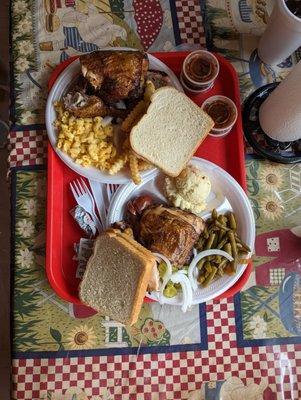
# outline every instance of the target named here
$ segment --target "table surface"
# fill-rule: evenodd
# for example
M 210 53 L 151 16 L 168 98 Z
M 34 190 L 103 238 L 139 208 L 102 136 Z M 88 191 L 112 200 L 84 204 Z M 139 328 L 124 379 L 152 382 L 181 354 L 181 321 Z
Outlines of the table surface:
M 246 166 L 249 198 L 252 204 L 257 226 L 256 249 L 252 274 L 246 286 L 235 297 L 196 306 L 184 315 L 177 307 L 144 304 L 138 321 L 133 327 L 123 326 L 103 316 L 93 314 L 86 308 L 64 302 L 52 292 L 45 275 L 45 241 L 46 153 L 47 139 L 44 122 L 44 109 L 47 96 L 47 81 L 55 65 L 71 56 L 106 46 L 128 46 L 153 51 L 193 50 L 202 46 L 224 54 L 233 64 L 239 75 L 242 100 L 257 87 L 285 76 L 295 63 L 297 55 L 273 69 L 267 69 L 259 63 L 251 62 L 260 35 L 264 29 L 269 11 L 269 5 L 240 2 L 223 2 L 216 0 L 139 1 L 107 0 L 55 0 L 52 15 L 42 0 L 12 0 L 12 22 L 11 31 L 13 48 L 12 103 L 12 129 L 9 135 L 9 161 L 11 169 L 12 225 L 12 254 L 14 290 L 13 299 L 13 399 L 63 398 L 76 400 L 89 398 L 140 399 L 232 399 L 238 395 L 242 399 L 301 399 L 301 274 L 301 165 L 280 165 L 259 159 L 247 147 Z
M 0 132 L 0 186 L 1 190 L 0 201 L 0 258 L 1 262 L 0 277 L 0 287 L 1 299 L 0 320 L 2 323 L 2 328 L 0 331 L 0 398 L 6 399 L 10 397 L 10 379 L 11 381 L 10 370 L 11 361 L 10 356 L 10 261 L 10 216 L 8 211 L 10 207 L 9 186 L 7 176 L 7 163 L 8 151 L 5 147 L 3 138 Z M 0 120 L 8 121 L 9 117 L 9 93 L 4 89 L 9 87 L 9 50 L 8 31 L 9 1 L 5 0 L 1 3 L 0 12 L 0 34 L 2 39 L 0 42 L 0 52 L 1 56 L 0 65 Z

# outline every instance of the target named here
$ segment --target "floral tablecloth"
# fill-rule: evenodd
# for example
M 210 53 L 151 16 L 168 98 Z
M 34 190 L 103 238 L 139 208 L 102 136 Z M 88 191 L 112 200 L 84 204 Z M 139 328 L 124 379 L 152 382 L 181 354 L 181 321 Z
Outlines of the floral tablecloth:
M 235 297 L 196 306 L 184 315 L 176 308 L 145 303 L 138 321 L 133 327 L 125 327 L 103 316 L 93 314 L 85 308 L 67 303 L 58 298 L 49 286 L 45 273 L 46 136 L 44 122 L 44 114 L 48 78 L 55 65 L 71 56 L 105 46 L 129 46 L 152 51 L 166 51 L 198 48 L 204 46 L 222 53 L 232 61 L 240 77 L 242 100 L 257 87 L 285 76 L 298 58 L 298 53 L 274 69 L 267 70 L 252 61 L 258 38 L 264 28 L 274 1 L 256 0 L 210 0 L 206 1 L 188 0 L 13 0 L 11 32 L 12 46 L 12 130 L 9 136 L 10 155 L 9 159 L 12 188 L 13 262 L 14 271 L 13 306 L 13 399 L 84 399 L 88 398 L 137 399 L 296 399 L 301 397 L 301 165 L 278 165 L 259 159 L 248 149 L 246 164 L 249 197 L 252 203 L 257 228 L 256 253 L 252 274 L 244 290 Z

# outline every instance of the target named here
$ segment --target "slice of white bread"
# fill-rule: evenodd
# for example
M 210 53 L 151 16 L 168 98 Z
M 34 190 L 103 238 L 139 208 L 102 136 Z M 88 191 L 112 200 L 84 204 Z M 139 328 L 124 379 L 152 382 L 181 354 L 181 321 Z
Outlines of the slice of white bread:
M 147 291 L 151 292 L 152 291 L 158 291 L 159 289 L 159 283 L 160 279 L 159 272 L 157 267 L 157 263 L 152 261 L 154 260 L 152 253 L 128 235 L 116 229 L 110 229 L 106 231 L 112 235 L 112 233 L 114 233 L 126 240 L 138 250 L 143 252 L 144 256 L 152 262 L 153 262 L 153 264 L 152 274 L 150 280 L 148 284 Z
M 155 258 L 152 253 L 145 249 L 133 239 L 126 239 L 117 231 L 109 231 L 99 235 L 95 242 L 93 253 L 88 262 L 87 266 L 79 291 L 80 298 L 83 303 L 95 309 L 103 315 L 107 315 L 112 319 L 128 325 L 132 325 L 137 321 L 148 285 L 152 277 L 154 264 L 156 263 Z
M 164 87 L 159 89 L 152 95 L 150 105 L 146 113 L 132 129 L 130 135 L 130 141 L 133 151 L 139 156 L 160 168 L 168 175 L 173 177 L 178 176 L 189 161 L 201 143 L 208 134 L 214 125 L 214 121 L 197 105 L 184 94 L 171 87 Z

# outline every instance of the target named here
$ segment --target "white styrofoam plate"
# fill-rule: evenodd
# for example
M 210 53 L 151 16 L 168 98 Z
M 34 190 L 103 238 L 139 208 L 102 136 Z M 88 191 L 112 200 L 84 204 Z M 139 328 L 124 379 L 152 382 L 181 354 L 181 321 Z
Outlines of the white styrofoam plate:
M 115 175 L 111 175 L 100 170 L 94 167 L 83 167 L 73 161 L 67 154 L 56 148 L 57 132 L 53 125 L 56 118 L 56 114 L 53 103 L 62 98 L 71 82 L 80 74 L 80 64 L 79 59 L 76 59 L 66 67 L 66 68 L 59 76 L 52 88 L 49 94 L 46 106 L 46 114 L 45 118 L 47 131 L 50 142 L 53 148 L 64 163 L 73 170 L 79 174 L 89 179 L 103 183 L 122 184 L 130 182 L 130 175 L 128 170 L 123 170 Z M 148 53 L 149 63 L 149 69 L 151 69 L 165 72 L 169 77 L 174 87 L 180 91 L 183 91 L 181 84 L 174 73 L 165 64 L 155 57 Z M 142 180 L 146 179 L 152 175 L 154 169 L 153 169 L 142 172 L 141 174 Z M 104 50 L 133 50 L 129 48 L 110 48 L 101 49 Z
M 251 206 L 246 194 L 236 180 L 224 170 L 216 165 L 206 160 L 195 157 L 191 160 L 191 164 L 195 165 L 207 174 L 211 180 L 212 189 L 208 199 L 206 210 L 199 215 L 204 219 L 208 218 L 212 209 L 216 208 L 219 213 L 224 213 L 230 210 L 234 212 L 237 220 L 238 228 L 238 232 L 241 238 L 250 248 L 253 253 L 255 238 L 255 222 Z M 167 202 L 164 193 L 164 175 L 160 170 L 155 170 L 138 186 L 132 183 L 120 187 L 116 192 L 110 204 L 107 219 L 107 227 L 115 222 L 123 220 L 128 201 L 143 194 L 149 194 L 161 202 Z M 206 288 L 199 287 L 194 293 L 193 298 L 193 304 L 198 304 L 209 300 L 221 295 L 236 283 L 246 269 L 246 265 L 238 265 L 237 273 L 231 277 L 226 275 L 214 281 Z M 166 303 L 176 305 L 182 305 L 182 295 L 180 294 L 175 297 L 170 299 L 166 298 Z M 147 296 L 158 301 L 158 292 L 153 292 Z

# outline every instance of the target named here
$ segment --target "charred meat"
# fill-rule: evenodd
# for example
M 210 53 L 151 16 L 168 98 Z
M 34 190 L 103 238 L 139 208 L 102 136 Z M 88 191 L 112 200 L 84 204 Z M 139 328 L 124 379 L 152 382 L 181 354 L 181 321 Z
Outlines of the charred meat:
M 164 255 L 171 261 L 173 265 L 183 265 L 189 261 L 192 249 L 204 227 L 204 223 L 202 219 L 193 214 L 181 210 L 160 205 L 150 208 L 144 212 L 140 220 L 140 241 L 147 248 L 154 252 L 160 253 Z
M 83 92 L 77 91 L 72 91 L 67 94 L 63 99 L 65 109 L 76 117 L 81 118 L 91 118 L 99 116 L 102 117 L 108 116 L 124 118 L 128 112 L 125 110 L 120 110 L 105 104 L 102 99 L 94 95 L 89 95 Z
M 82 73 L 96 91 L 98 91 L 101 97 L 105 98 L 107 102 L 112 103 L 125 99 L 134 99 L 139 98 L 142 94 L 145 83 L 146 76 L 148 68 L 148 59 L 146 53 L 138 51 L 97 51 L 83 55 L 80 58 Z
M 95 91 L 88 81 L 83 77 L 83 76 L 79 76 L 71 85 L 69 89 L 63 98 L 64 108 L 73 115 L 78 118 L 93 118 L 98 116 L 103 117 L 107 116 L 107 115 L 118 118 L 125 118 L 129 111 L 124 109 L 122 110 L 118 109 L 112 106 L 107 105 L 100 97 L 96 95 Z
M 175 208 L 162 205 L 152 205 L 148 197 L 142 196 L 129 203 L 127 210 L 127 219 L 133 228 L 136 239 L 147 248 L 152 251 L 160 253 L 164 255 L 171 261 L 173 265 L 183 265 L 188 262 L 191 256 L 192 249 L 199 237 L 205 226 L 204 221 L 199 217 L 191 213 Z
M 101 99 L 94 95 L 90 96 L 84 93 L 78 91 L 70 92 L 63 98 L 65 109 L 71 113 L 76 117 L 81 118 L 101 116 L 102 117 L 108 115 L 108 108 Z

